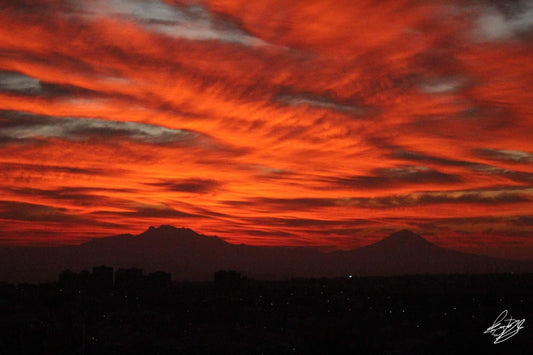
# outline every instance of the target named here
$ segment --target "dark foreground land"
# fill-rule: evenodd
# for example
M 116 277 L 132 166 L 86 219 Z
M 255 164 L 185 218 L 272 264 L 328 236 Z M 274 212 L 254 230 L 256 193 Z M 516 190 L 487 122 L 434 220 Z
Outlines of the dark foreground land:
M 109 288 L 89 284 L 55 283 L 36 285 L 15 285 L 0 284 L 0 354 L 309 354 L 366 354 L 468 353 L 485 354 L 497 353 L 520 354 L 533 353 L 533 274 L 412 276 L 398 277 L 327 279 L 296 279 L 287 281 L 271 282 L 240 279 L 229 274 L 207 283 L 178 283 L 130 284 Z M 502 311 L 508 309 L 508 318 L 527 319 L 518 334 L 499 344 L 493 344 L 494 336 L 484 333 Z

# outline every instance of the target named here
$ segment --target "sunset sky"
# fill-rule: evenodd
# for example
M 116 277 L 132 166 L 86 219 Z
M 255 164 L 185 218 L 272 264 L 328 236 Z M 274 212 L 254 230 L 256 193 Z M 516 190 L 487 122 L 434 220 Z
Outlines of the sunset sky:
M 533 258 L 533 1 L 303 0 L 216 0 L 192 1 L 129 0 L 0 0 L 0 245 L 55 245 L 80 243 L 92 238 L 124 233 L 140 233 L 151 225 L 169 224 L 224 238 L 228 242 L 255 245 L 292 245 L 347 249 L 367 245 L 399 229 L 409 228 L 442 247 L 515 258 Z

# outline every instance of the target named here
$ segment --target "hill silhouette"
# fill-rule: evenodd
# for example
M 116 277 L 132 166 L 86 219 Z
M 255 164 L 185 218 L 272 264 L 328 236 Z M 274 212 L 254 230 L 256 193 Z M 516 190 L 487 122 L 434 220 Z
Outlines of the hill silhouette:
M 176 280 L 211 280 L 215 271 L 222 269 L 238 270 L 251 277 L 263 279 L 279 279 L 295 277 L 340 277 L 348 275 L 369 276 L 438 273 L 478 273 L 533 272 L 533 263 L 501 259 L 459 252 L 437 246 L 408 230 L 399 231 L 373 244 L 353 250 L 323 253 L 314 248 L 300 247 L 265 247 L 230 244 L 219 238 L 199 234 L 190 229 L 164 225 L 157 227 L 152 227 L 137 236 L 128 234 L 96 239 L 77 246 L 49 247 L 22 247 L 0 248 L 0 280 L 11 282 L 38 282 L 54 280 L 61 271 L 68 269 L 77 271 L 101 264 L 111 265 L 120 268 L 138 267 L 147 271 L 168 270 Z

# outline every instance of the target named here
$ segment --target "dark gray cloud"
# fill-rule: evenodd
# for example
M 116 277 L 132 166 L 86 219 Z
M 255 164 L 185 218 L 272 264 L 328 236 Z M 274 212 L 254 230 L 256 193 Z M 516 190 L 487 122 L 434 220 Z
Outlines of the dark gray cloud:
M 414 224 L 425 227 L 429 227 L 436 221 L 441 221 L 439 222 L 455 225 L 462 225 L 467 226 L 477 224 L 483 224 L 492 225 L 503 224 L 511 226 L 533 226 L 533 218 L 528 215 L 514 215 L 510 216 L 490 216 L 468 217 L 452 217 L 428 218 L 420 217 L 412 220 Z
M 526 152 L 514 150 L 507 150 L 485 149 L 474 150 L 476 154 L 484 158 L 495 160 L 518 163 L 533 163 L 533 153 Z
M 0 71 L 0 91 L 15 92 L 26 94 L 37 94 L 42 92 L 41 82 L 34 78 L 25 75 L 21 73 L 10 71 Z
M 525 184 L 529 184 L 529 185 L 533 184 L 533 173 L 504 169 L 499 168 L 491 166 L 482 166 L 474 168 L 476 171 L 486 175 L 493 175 L 500 176 L 519 183 Z
M 368 225 L 361 227 L 351 227 L 341 228 L 337 227 L 325 229 L 324 230 L 310 229 L 309 230 L 305 229 L 306 234 L 307 233 L 314 234 L 321 234 L 326 235 L 330 234 L 347 235 L 351 235 L 356 234 L 362 231 L 368 231 Z M 367 221 L 367 223 L 370 224 L 370 220 Z
M 95 0 L 87 4 L 81 3 L 76 10 L 68 14 L 90 20 L 94 18 L 111 17 L 134 22 L 153 32 L 175 38 L 181 38 L 198 41 L 218 41 L 250 46 L 267 45 L 264 41 L 246 32 L 235 23 L 211 13 L 199 3 L 182 5 L 178 4 L 173 5 L 157 0 L 150 1 L 136 0 Z
M 504 204 L 524 202 L 529 202 L 533 200 L 531 192 L 517 191 L 489 191 L 483 190 L 479 191 L 473 190 L 469 191 L 435 192 L 414 193 L 407 195 L 399 195 L 374 198 L 350 198 L 338 201 L 339 204 L 351 205 L 366 208 L 383 208 L 415 206 L 439 204 Z
M 270 229 L 266 230 L 252 229 L 246 229 L 240 230 L 241 229 L 234 231 L 237 233 L 244 233 L 248 235 L 254 236 L 265 237 L 299 237 L 298 235 L 293 233 L 276 230 L 272 230 Z
M 50 206 L 14 201 L 0 201 L 0 219 L 16 220 L 21 221 L 34 221 L 57 222 L 81 222 L 80 218 L 76 216 L 68 214 L 66 209 L 58 208 Z
M 390 155 L 391 158 L 411 161 L 427 163 L 440 165 L 445 166 L 471 167 L 474 167 L 482 165 L 477 163 L 463 160 L 459 160 L 451 159 L 440 157 L 433 156 L 423 153 L 410 151 L 401 149 L 398 149 L 393 151 Z
M 52 98 L 74 97 L 78 98 L 82 97 L 87 98 L 102 96 L 99 92 L 72 85 L 54 83 L 50 83 L 31 77 L 19 72 L 11 71 L 0 71 L 0 91 L 21 95 L 30 96 L 36 96 Z
M 294 199 L 272 198 L 253 198 L 243 201 L 225 201 L 224 204 L 235 207 L 243 207 L 255 209 L 306 210 L 336 206 L 349 206 L 374 209 L 442 204 L 504 204 L 525 202 L 529 202 L 533 201 L 533 196 L 532 192 L 526 189 L 518 190 L 514 189 L 508 190 L 492 190 L 482 189 L 480 190 L 452 191 L 444 192 L 422 192 L 403 195 L 395 195 L 371 198 L 352 197 L 340 198 L 302 198 Z
M 198 41 L 216 41 L 249 46 L 265 46 L 267 43 L 247 32 L 236 23 L 230 19 L 211 12 L 199 2 L 170 4 L 160 0 L 147 1 L 141 0 L 94 0 L 86 2 L 77 1 L 7 0 L 6 6 L 12 14 L 39 16 L 39 21 L 48 12 L 59 14 L 69 20 L 75 19 L 74 23 L 80 23 L 86 21 L 98 20 L 102 18 L 111 18 L 134 23 L 154 33 L 174 38 Z
M 113 197 L 106 194 L 111 193 L 130 193 L 135 191 L 128 189 L 94 188 L 76 187 L 66 187 L 62 188 L 52 189 L 49 190 L 33 188 L 0 188 L 0 191 L 4 191 L 16 196 L 22 196 L 26 197 L 31 196 L 35 198 L 40 198 L 55 201 L 67 201 L 72 204 L 78 206 L 96 206 L 100 205 L 115 206 L 126 206 L 131 205 L 131 201 L 124 199 Z
M 533 216 L 517 216 L 514 222 L 516 225 L 527 226 L 533 226 Z
M 45 116 L 13 111 L 0 111 L 0 142 L 31 142 L 39 139 L 56 138 L 69 140 L 103 139 L 108 140 L 112 138 L 119 139 L 129 139 L 146 143 L 162 145 L 181 145 L 185 146 L 198 145 L 206 146 L 203 142 L 210 142 L 210 138 L 202 134 L 186 130 L 171 129 L 155 125 L 122 121 L 114 121 L 91 118 L 69 118 Z
M 364 117 L 373 112 L 373 110 L 362 105 L 353 105 L 353 103 L 340 103 L 326 97 L 323 97 L 310 94 L 284 94 L 278 96 L 277 100 L 282 103 L 289 105 L 300 106 L 307 106 L 317 108 L 330 109 L 353 115 Z
M 125 171 L 107 168 L 80 168 L 68 166 L 49 165 L 31 164 L 22 163 L 0 162 L 0 175 L 2 171 L 5 174 L 19 171 L 22 172 L 28 172 L 46 174 L 54 173 L 69 174 L 75 174 L 96 176 L 101 175 L 116 175 L 124 172 Z
M 293 227 L 297 228 L 302 227 L 320 227 L 320 230 L 328 230 L 336 228 L 349 226 L 351 227 L 369 225 L 369 219 L 352 219 L 326 220 L 303 218 L 285 218 L 263 217 L 245 218 L 247 223 L 258 225 L 264 225 L 280 227 Z
M 234 200 L 221 202 L 226 205 L 234 207 L 251 208 L 263 208 L 269 210 L 273 207 L 281 210 L 285 209 L 290 210 L 307 210 L 319 207 L 335 206 L 336 199 L 320 198 L 298 198 L 294 199 L 272 198 L 250 198 L 250 199 L 238 201 Z
M 143 218 L 204 218 L 204 216 L 199 215 L 185 212 L 177 210 L 167 205 L 162 204 L 160 205 L 144 205 L 130 206 L 130 211 L 119 212 L 117 211 L 109 212 L 111 211 L 101 211 L 92 213 L 92 215 L 98 216 L 109 216 Z
M 420 83 L 419 88 L 422 92 L 429 94 L 448 94 L 456 91 L 461 89 L 466 84 L 466 80 L 462 78 L 458 77 L 450 76 L 445 76 L 443 77 L 426 80 Z
M 432 156 L 426 154 L 398 149 L 389 156 L 396 159 L 446 166 L 464 167 L 479 173 L 486 175 L 497 175 L 516 182 L 529 184 L 533 183 L 533 173 L 499 168 L 490 165 L 462 160 L 456 160 Z M 533 154 L 521 151 L 503 150 L 479 149 L 474 151 L 480 157 L 493 160 L 520 163 L 528 163 L 533 162 Z
M 533 32 L 533 1 L 529 0 L 519 0 L 517 1 L 491 1 L 492 6 L 486 6 L 481 9 L 476 25 L 474 29 L 474 34 L 478 40 L 485 41 L 501 41 L 527 34 Z
M 147 185 L 161 188 L 162 190 L 169 191 L 185 192 L 194 193 L 207 193 L 211 192 L 215 190 L 223 184 L 215 180 L 209 179 L 204 179 L 194 178 L 192 179 L 186 179 L 166 180 L 158 182 L 152 183 L 148 183 Z
M 377 189 L 392 188 L 407 185 L 447 184 L 455 184 L 462 181 L 461 176 L 443 173 L 433 169 L 421 166 L 402 166 L 402 167 L 374 169 L 374 175 L 368 176 L 355 176 L 326 179 L 326 182 L 336 185 L 358 188 L 371 189 Z
M 435 193 L 424 193 L 417 196 L 415 193 L 415 198 L 408 197 L 399 199 L 399 204 L 402 205 L 419 204 L 423 205 L 428 204 L 456 203 L 475 204 L 503 204 L 524 202 L 528 202 L 532 201 L 531 193 L 511 191 L 492 192 L 484 191 L 477 192 L 465 191 L 466 192 L 452 193 L 443 192 Z
M 153 207 L 147 206 L 145 207 L 139 207 L 136 211 L 123 213 L 123 215 L 133 217 L 168 218 L 199 218 L 204 217 L 198 215 L 192 214 L 174 209 L 168 206 L 160 207 Z

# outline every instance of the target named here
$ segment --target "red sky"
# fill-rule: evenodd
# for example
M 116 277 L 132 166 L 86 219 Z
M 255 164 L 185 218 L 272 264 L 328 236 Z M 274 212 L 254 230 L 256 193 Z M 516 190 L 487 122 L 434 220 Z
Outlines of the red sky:
M 76 244 L 91 238 L 123 233 L 139 233 L 151 225 L 170 224 L 221 237 L 230 242 L 258 245 L 308 245 L 347 249 L 369 244 L 398 229 L 409 228 L 441 246 L 520 259 L 533 255 L 533 1 L 293 0 L 162 1 L 158 0 L 26 1 L 1 1 L 0 12 L 0 245 L 39 245 Z

